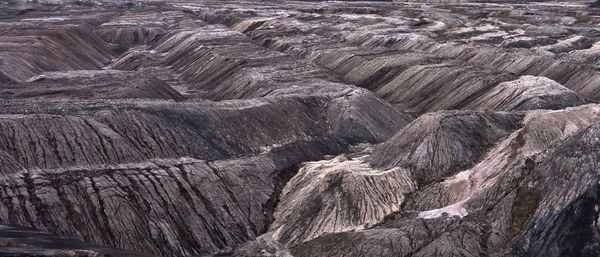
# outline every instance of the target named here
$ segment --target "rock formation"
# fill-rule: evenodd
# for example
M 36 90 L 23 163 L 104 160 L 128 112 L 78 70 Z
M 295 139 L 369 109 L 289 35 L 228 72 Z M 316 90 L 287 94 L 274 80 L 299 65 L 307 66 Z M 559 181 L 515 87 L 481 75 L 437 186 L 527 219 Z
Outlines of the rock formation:
M 504 0 L 488 3 L 366 1 L 350 2 L 298 1 L 7 1 L 0 3 L 0 256 L 500 256 L 600 256 L 598 137 L 600 130 L 600 58 L 599 9 L 590 7 L 588 2 L 513 3 Z

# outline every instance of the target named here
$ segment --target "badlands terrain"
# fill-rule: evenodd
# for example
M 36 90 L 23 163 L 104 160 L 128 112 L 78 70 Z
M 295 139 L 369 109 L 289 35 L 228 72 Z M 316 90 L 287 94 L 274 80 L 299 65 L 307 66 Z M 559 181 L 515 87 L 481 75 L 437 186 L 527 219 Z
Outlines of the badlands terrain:
M 484 3 L 243 1 L 122 1 L 118 0 L 42 1 L 0 0 L 0 256 L 578 256 L 600 256 L 600 8 L 590 7 L 591 2 L 550 2 L 540 3 L 488 1 Z

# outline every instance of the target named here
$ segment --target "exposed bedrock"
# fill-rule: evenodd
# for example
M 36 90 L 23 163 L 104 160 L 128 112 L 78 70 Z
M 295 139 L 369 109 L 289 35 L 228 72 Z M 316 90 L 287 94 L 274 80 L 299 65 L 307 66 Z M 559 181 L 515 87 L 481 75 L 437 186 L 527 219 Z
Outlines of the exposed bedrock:
M 121 48 L 137 47 L 116 58 L 92 67 L 40 68 L 2 85 L 3 111 L 0 123 L 3 132 L 0 155 L 3 164 L 2 222 L 38 228 L 59 235 L 140 252 L 167 256 L 196 255 L 231 251 L 238 245 L 264 233 L 273 220 L 274 207 L 280 202 L 279 194 L 300 163 L 346 152 L 352 144 L 364 142 L 375 143 L 385 141 L 414 118 L 366 90 L 342 83 L 330 72 L 301 59 L 257 46 L 244 35 L 221 26 L 208 26 L 200 21 L 180 21 L 190 15 L 180 12 L 162 13 L 148 12 L 130 12 L 102 24 L 100 29 L 87 28 L 84 33 L 98 33 L 106 42 L 94 37 L 98 45 L 116 52 Z M 127 29 L 128 21 L 154 25 L 171 30 L 170 34 L 140 35 Z M 227 101 L 212 102 L 201 98 Z M 186 26 L 197 26 L 195 31 Z
M 348 151 L 348 142 L 376 142 L 387 138 L 381 131 L 393 131 L 402 127 L 406 116 L 384 102 L 371 100 L 372 94 L 360 89 L 352 94 L 337 98 L 292 96 L 204 103 L 188 102 L 180 103 L 145 100 L 134 104 L 119 102 L 90 104 L 64 103 L 57 109 L 52 102 L 42 102 L 28 114 L 3 114 L 0 123 L 3 132 L 1 158 L 3 164 L 2 220 L 92 242 L 141 252 L 168 256 L 193 255 L 226 251 L 265 232 L 269 223 L 269 203 L 275 190 L 281 190 L 278 177 L 302 162 Z M 391 120 L 357 120 L 353 130 L 339 132 L 339 127 L 328 119 L 328 108 L 355 110 L 360 113 L 369 113 L 367 109 L 354 103 L 358 97 L 382 106 L 377 111 L 389 110 L 382 116 Z M 334 118 L 343 120 L 353 118 L 351 113 L 336 113 Z M 6 108 L 4 112 L 23 111 L 19 106 L 12 105 L 14 109 Z M 283 115 L 286 120 L 277 120 Z
M 292 256 L 289 250 L 283 244 L 276 240 L 271 237 L 271 233 L 265 233 L 254 240 L 250 241 L 239 246 L 235 251 L 230 254 L 231 256 L 250 257 L 259 255 L 266 256 L 288 257 Z
M 277 102 L 283 105 L 283 101 L 252 101 L 254 102 L 222 104 L 214 107 L 201 108 L 200 104 L 182 105 L 178 108 L 169 108 L 169 102 L 163 108 L 159 105 L 134 107 L 123 106 L 120 111 L 105 107 L 99 110 L 89 110 L 90 113 L 64 115 L 56 114 L 7 115 L 2 118 L 4 130 L 3 144 L 4 150 L 19 160 L 24 167 L 54 168 L 64 166 L 92 164 L 110 164 L 141 161 L 142 159 L 187 156 L 211 160 L 259 153 L 262 147 L 269 147 L 274 144 L 282 144 L 300 139 L 308 139 L 312 136 L 324 135 L 326 131 L 326 120 L 316 115 L 311 126 L 301 127 L 279 123 L 280 127 L 270 122 L 268 118 L 281 110 L 288 110 L 288 120 L 292 121 L 293 116 L 304 119 L 306 115 L 314 115 L 313 111 L 319 107 L 317 102 L 295 102 L 299 105 L 289 109 L 276 107 Z M 235 139 L 226 137 L 229 132 L 235 133 L 239 136 Z M 293 101 L 285 101 L 286 106 L 293 107 Z M 275 133 L 263 133 L 267 128 Z M 82 108 L 76 105 L 62 107 Z M 87 144 L 82 144 L 81 139 L 86 140 Z
M 387 170 L 374 170 L 361 158 L 349 159 L 343 156 L 339 156 L 333 159 L 316 162 L 306 163 L 290 181 L 283 190 L 280 202 L 275 213 L 275 221 L 271 227 L 274 232 L 272 237 L 288 245 L 294 245 L 326 233 L 365 229 L 381 221 L 386 215 L 399 210 L 406 194 L 414 190 L 416 186 L 408 169 L 398 168 Z
M 527 173 L 518 175 L 526 178 L 527 174 L 535 163 L 537 156 L 554 147 L 563 140 L 572 134 L 598 120 L 598 105 L 586 105 L 559 111 L 531 111 L 524 117 L 523 126 L 504 139 L 498 142 L 482 156 L 481 160 L 471 168 L 461 171 L 439 183 L 433 183 L 414 194 L 406 204 L 406 208 L 421 211 L 441 208 L 457 203 L 461 203 L 465 200 L 475 196 L 485 198 L 482 189 L 486 188 L 494 183 L 499 183 L 489 192 L 497 194 L 502 191 L 493 192 L 504 187 L 511 187 L 505 182 L 499 182 L 497 178 L 507 173 L 511 176 L 512 171 Z
M 599 254 L 597 151 L 600 115 L 599 99 L 600 11 L 583 3 L 406 3 L 386 1 L 335 2 L 317 1 L 132 1 L 96 0 L 92 1 L 0 1 L 0 225 L 0 242 L 0 254 L 39 255 L 70 256 L 139 255 L 182 256 L 595 256 Z
M 23 82 L 34 76 L 46 71 L 59 71 L 80 70 L 99 69 L 110 61 L 113 55 L 100 38 L 95 35 L 87 25 L 68 25 L 48 27 L 44 28 L 32 22 L 17 25 L 18 29 L 11 28 L 9 23 L 0 24 L 0 47 L 0 60 L 4 63 L 0 67 L 0 82 Z
M 263 207 L 273 190 L 271 178 L 277 175 L 278 168 L 273 161 L 279 161 L 279 165 L 287 165 L 275 153 L 274 156 L 260 156 L 237 160 L 209 162 L 193 159 L 157 159 L 141 163 L 41 171 L 30 170 L 17 174 L 18 179 L 4 180 L 2 211 L 2 219 L 11 223 L 32 226 L 61 235 L 69 235 L 84 240 L 143 252 L 168 256 L 195 255 L 227 249 L 258 235 L 265 230 Z M 313 144 L 314 150 L 322 149 L 326 152 L 341 151 L 344 147 L 325 142 L 320 147 Z M 286 152 L 294 161 L 310 159 L 300 151 L 295 157 L 293 152 Z
M 191 19 L 190 15 L 182 12 L 169 10 L 158 10 L 154 9 L 145 11 L 144 10 L 128 11 L 122 15 L 114 18 L 100 25 L 101 26 L 93 31 L 106 42 L 116 44 L 124 49 L 132 47 L 151 43 L 161 38 L 167 31 L 172 24 L 184 19 Z
M 426 96 L 434 92 L 452 92 L 465 99 L 471 95 L 506 80 L 512 80 L 511 75 L 527 75 L 546 76 L 591 99 L 598 99 L 595 87 L 600 74 L 585 61 L 566 54 L 570 51 L 585 51 L 596 42 L 597 34 L 586 24 L 597 22 L 591 13 L 572 11 L 577 15 L 554 7 L 541 8 L 526 6 L 514 8 L 506 5 L 483 7 L 468 11 L 469 6 L 435 5 L 416 5 L 403 7 L 387 4 L 378 4 L 384 11 L 372 13 L 349 9 L 342 11 L 340 6 L 322 4 L 322 9 L 304 9 L 291 4 L 287 9 L 287 13 L 255 9 L 245 12 L 226 6 L 214 9 L 189 6 L 208 22 L 224 24 L 251 37 L 257 43 L 282 52 L 303 57 L 338 74 L 347 82 L 372 89 L 387 100 L 394 103 L 405 103 L 407 99 L 397 97 L 407 90 L 413 90 Z M 480 66 L 488 66 L 487 76 L 496 75 L 481 79 Z M 476 77 L 458 76 L 472 69 Z M 408 107 L 418 104 L 426 105 L 429 101 L 420 99 Z M 435 101 L 438 105 L 453 106 L 445 101 Z M 520 42 L 524 45 L 511 48 L 505 48 Z M 323 23 L 329 24 L 330 28 L 324 29 Z M 570 34 L 570 30 L 577 31 L 578 35 Z M 446 89 L 438 89 L 443 84 Z
M 450 255 L 469 256 L 510 254 L 519 256 L 543 253 L 557 256 L 561 254 L 592 256 L 597 252 L 596 235 L 598 231 L 595 224 L 597 213 L 593 207 L 596 203 L 597 178 L 589 177 L 594 175 L 594 157 L 583 157 L 590 166 L 584 164 L 555 175 L 548 175 L 544 172 L 560 172 L 559 168 L 550 170 L 551 163 L 564 163 L 556 154 L 563 153 L 570 158 L 580 158 L 578 153 L 588 152 L 588 145 L 593 145 L 593 132 L 598 123 L 598 105 L 586 105 L 561 111 L 534 111 L 527 114 L 523 120 L 523 126 L 499 141 L 481 157 L 477 164 L 439 182 L 431 183 L 412 192 L 401 209 L 370 229 L 360 231 L 325 234 L 292 247 L 290 252 L 295 256 L 309 256 L 319 253 L 329 256 L 413 256 Z M 562 147 L 575 147 L 583 150 L 564 152 Z M 546 241 L 544 235 L 557 237 L 556 241 Z M 572 241 L 577 234 L 581 239 L 576 243 Z M 555 190 L 566 190 L 559 193 L 547 193 Z M 565 247 L 568 245 L 581 245 L 581 247 Z M 580 140 L 588 140 L 592 142 L 587 144 Z M 561 176 L 562 182 L 554 181 Z M 559 246 L 557 241 L 565 243 Z M 582 134 L 589 137 L 582 139 Z M 574 236 L 560 237 L 567 234 Z
M 582 105 L 590 102 L 571 90 L 545 77 L 524 76 L 513 81 L 502 82 L 467 105 L 465 108 L 472 109 L 489 109 L 501 111 L 513 111 L 543 109 L 561 109 L 568 107 Z
M 280 202 L 274 214 L 275 220 L 270 229 L 273 233 L 271 237 L 289 246 L 294 246 L 327 233 L 368 229 L 383 221 L 385 217 L 399 211 L 405 201 L 406 195 L 431 182 L 451 176 L 455 172 L 473 165 L 500 139 L 507 136 L 519 127 L 522 116 L 505 113 L 475 112 L 447 112 L 424 115 L 408 125 L 384 144 L 376 146 L 372 154 L 370 147 L 356 154 L 339 156 L 329 160 L 305 163 L 282 191 Z
M 0 218 L 10 223 L 27 225 L 92 242 L 143 252 L 168 256 L 193 255 L 225 250 L 256 236 L 265 231 L 267 209 L 263 209 L 275 188 L 274 178 L 299 162 L 321 158 L 322 155 L 346 151 L 347 145 L 343 140 L 325 139 L 309 141 L 299 141 L 275 148 L 269 152 L 252 157 L 209 162 L 203 160 L 188 158 L 146 160 L 121 164 L 84 165 L 51 169 L 29 168 L 4 177 Z
M 263 97 L 269 95 L 278 95 L 294 93 L 299 94 L 316 94 L 320 92 L 339 92 L 349 86 L 339 82 L 335 75 L 304 60 L 269 50 L 255 44 L 243 34 L 233 31 L 222 25 L 208 25 L 200 23 L 196 30 L 182 29 L 174 30 L 152 45 L 150 49 L 142 51 L 132 51 L 125 54 L 110 66 L 115 69 L 124 69 L 128 70 L 144 68 L 152 70 L 152 66 L 165 67 L 175 72 L 184 81 L 189 85 L 185 90 L 191 93 L 195 93 L 202 97 L 217 100 Z
M 336 98 L 329 102 L 326 107 L 326 114 L 333 130 L 342 137 L 353 142 L 367 141 L 371 143 L 383 142 L 394 135 L 398 130 L 413 120 L 412 116 L 400 111 L 393 107 L 388 103 L 365 90 L 355 90 L 347 92 L 344 96 Z
M 421 186 L 447 177 L 460 170 L 473 165 L 500 139 L 506 136 L 519 127 L 522 116 L 508 113 L 460 111 L 446 111 L 423 115 L 398 132 L 389 140 L 382 144 L 375 146 L 370 161 L 374 167 L 385 169 L 399 167 L 411 169 L 413 175 Z
M 598 187 L 600 178 L 598 174 L 598 155 L 600 124 L 597 122 L 567 140 L 554 150 L 533 169 L 529 187 L 544 193 L 540 194 L 537 200 L 537 208 L 531 213 L 532 217 L 524 228 L 524 233 L 520 235 L 513 244 L 514 254 L 519 255 L 542 256 L 592 256 L 600 254 L 598 222 Z
M 26 83 L 10 83 L 0 87 L 0 98 L 7 99 L 21 99 L 38 100 L 47 99 L 77 100 L 90 99 L 120 99 L 135 98 L 158 99 L 167 99 L 179 101 L 185 99 L 182 95 L 163 81 L 153 76 L 144 74 L 140 72 L 133 72 L 114 70 L 80 70 L 67 72 L 44 72 L 27 80 Z

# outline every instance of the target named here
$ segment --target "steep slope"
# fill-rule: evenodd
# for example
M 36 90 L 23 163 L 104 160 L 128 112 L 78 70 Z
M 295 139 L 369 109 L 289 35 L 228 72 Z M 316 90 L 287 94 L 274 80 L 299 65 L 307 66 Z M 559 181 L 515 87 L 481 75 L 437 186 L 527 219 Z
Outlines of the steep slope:
M 596 137 L 599 113 L 598 30 L 600 12 L 582 3 L 404 3 L 385 1 L 334 2 L 320 1 L 130 1 L 98 0 L 90 1 L 14 1 L 0 3 L 0 225 L 0 243 L 14 255 L 124 255 L 203 256 L 598 256 Z
M 329 160 L 306 163 L 288 183 L 282 192 L 281 201 L 274 214 L 275 220 L 270 229 L 273 233 L 271 237 L 289 246 L 293 246 L 327 233 L 359 230 L 363 230 L 383 221 L 385 217 L 400 210 L 405 202 L 406 195 L 432 182 L 451 176 L 454 172 L 474 164 L 491 147 L 499 140 L 518 128 L 521 116 L 502 113 L 449 112 L 425 115 L 412 122 L 385 143 L 374 147 L 372 156 L 369 149 L 351 156 L 339 156 Z
M 100 68 L 109 62 L 113 56 L 109 49 L 101 43 L 104 42 L 89 30 L 91 29 L 85 25 L 75 26 L 70 25 L 54 26 L 47 24 L 45 28 L 34 22 L 25 22 L 13 27 L 8 27 L 9 23 L 0 28 L 0 44 L 2 48 L 0 55 L 3 64 L 0 70 L 0 82 L 23 82 L 32 77 L 46 71 L 87 70 Z
M 47 107 L 38 114 L 5 114 L 0 121 L 4 136 L 2 140 L 2 161 L 16 166 L 3 166 L 2 219 L 14 224 L 26 225 L 94 242 L 144 252 L 165 255 L 193 255 L 225 249 L 258 235 L 265 230 L 265 215 L 261 210 L 274 190 L 273 177 L 302 161 L 317 159 L 326 154 L 338 154 L 347 150 L 346 134 L 340 135 L 331 130 L 326 119 L 325 98 L 276 97 L 272 98 L 216 103 L 157 103 L 152 101 L 135 105 L 117 103 L 83 106 L 79 104 L 67 104 L 58 109 Z M 246 159 L 226 161 L 222 164 L 203 161 L 256 155 L 262 152 L 269 153 L 267 157 L 246 157 Z M 354 133 L 351 139 L 358 142 L 372 140 L 371 134 Z M 287 117 L 286 124 L 274 121 L 283 115 Z M 152 224 L 164 224 L 158 233 Z M 237 224 L 238 229 L 232 230 L 231 224 Z M 173 217 L 165 213 L 181 213 Z M 207 245 L 194 242 L 214 242 Z M 237 135 L 234 140 L 227 135 Z M 199 188 L 209 186 L 204 192 Z M 245 203 L 253 205 L 249 210 Z M 214 188 L 220 180 L 222 185 Z M 210 220 L 210 216 L 221 221 Z M 148 186 L 154 189 L 146 192 Z
M 222 26 L 203 26 L 190 33 L 181 11 L 164 14 L 181 28 L 148 46 L 139 46 L 110 63 L 110 69 L 48 72 L 33 75 L 24 83 L 11 82 L 2 85 L 1 149 L 0 153 L 2 180 L 0 215 L 1 222 L 31 227 L 99 244 L 164 256 L 198 255 L 231 251 L 237 246 L 264 233 L 272 221 L 272 212 L 284 183 L 299 163 L 349 151 L 349 143 L 382 142 L 413 119 L 368 91 L 341 83 L 330 73 L 305 61 L 255 46 L 257 51 L 277 58 L 267 58 L 244 51 L 234 56 L 231 51 L 252 45 L 243 34 L 228 31 Z M 222 60 L 253 64 L 246 69 L 232 70 L 233 80 L 213 72 L 222 68 L 213 58 Z M 193 59 L 199 56 L 187 55 L 201 37 L 218 47 L 205 49 L 209 59 Z M 307 70 L 307 77 L 299 77 L 288 66 Z M 118 39 L 114 42 L 126 47 L 141 43 Z M 213 99 L 232 99 L 216 102 L 200 98 L 210 94 Z M 237 91 L 230 90 L 232 80 L 240 83 Z M 143 60 L 143 67 L 125 61 Z M 266 78 L 255 76 L 256 66 Z M 138 57 L 150 56 L 154 61 L 148 62 Z M 248 86 L 247 81 L 257 81 L 255 88 Z M 250 95 L 257 87 L 264 91 Z M 275 77 L 287 82 L 273 83 Z M 98 39 L 97 44 L 112 47 Z M 210 77 L 197 77 L 197 71 Z M 206 84 L 206 78 L 218 79 Z M 205 86 L 223 83 L 211 89 Z M 313 74 L 324 74 L 316 79 Z
M 562 111 L 533 111 L 524 118 L 524 126 L 496 144 L 479 163 L 440 182 L 430 184 L 417 190 L 398 213 L 389 216 L 374 228 L 362 231 L 326 234 L 293 247 L 290 252 L 295 256 L 311 256 L 317 253 L 329 256 L 367 256 L 427 256 L 440 254 L 469 256 L 490 255 L 502 255 L 511 251 L 515 256 L 545 254 L 557 255 L 588 254 L 594 252 L 594 229 L 587 229 L 596 216 L 590 207 L 591 196 L 580 197 L 579 193 L 586 195 L 587 185 L 595 185 L 594 179 L 588 179 L 587 171 L 594 170 L 586 165 L 569 166 L 573 173 L 564 177 L 565 182 L 556 182 L 557 175 L 547 175 L 549 163 L 564 163 L 555 155 L 565 153 L 562 147 L 570 147 L 581 142 L 585 136 L 592 134 L 597 124 L 598 105 L 588 105 Z M 577 233 L 585 234 L 585 240 L 575 243 L 571 237 L 564 237 L 565 244 L 560 246 L 553 244 L 554 240 L 547 240 L 539 233 L 548 233 L 559 237 L 573 232 L 574 226 L 584 229 Z M 580 202 L 589 210 L 573 216 L 573 207 L 569 203 L 579 206 Z M 549 219 L 546 215 L 562 215 L 562 222 Z M 569 247 L 580 243 L 590 245 L 584 248 Z M 551 190 L 564 190 L 559 193 L 543 193 Z M 587 152 L 588 148 L 578 148 L 580 153 Z M 589 163 L 594 163 L 593 158 L 586 158 Z M 571 193 L 564 193 L 574 188 L 578 189 Z M 547 225 L 533 225 L 543 221 Z M 552 203 L 541 200 L 552 199 Z M 588 220 L 581 224 L 580 219 Z
M 493 5 L 477 4 L 397 5 L 386 3 L 357 4 L 351 7 L 340 4 L 320 4 L 312 8 L 307 8 L 294 4 L 286 5 L 286 15 L 269 9 L 242 13 L 232 5 L 221 8 L 208 9 L 191 5 L 185 7 L 195 10 L 208 22 L 224 24 L 248 35 L 259 44 L 282 52 L 301 56 L 333 71 L 347 82 L 371 89 L 387 100 L 418 112 L 425 110 L 433 111 L 448 108 L 460 108 L 458 104 L 472 95 L 477 95 L 501 82 L 516 79 L 514 75 L 531 75 L 548 77 L 590 99 L 597 99 L 596 86 L 599 73 L 586 62 L 566 54 L 570 51 L 591 48 L 597 36 L 589 24 L 597 23 L 593 12 L 585 12 L 587 6 L 575 4 L 561 9 L 560 5 L 542 5 L 528 4 L 512 6 L 505 4 Z M 323 23 L 331 25 L 328 29 L 321 27 Z M 433 109 L 429 105 L 434 103 L 440 107 Z M 412 94 L 403 94 L 407 91 L 413 90 Z M 450 99 L 439 100 L 439 96 Z
M 598 134 L 600 130 L 600 123 L 597 122 L 564 142 L 539 163 L 532 172 L 531 187 L 539 192 L 546 192 L 537 199 L 537 205 L 530 220 L 524 228 L 524 233 L 518 237 L 513 246 L 515 255 L 548 256 L 591 256 L 600 254 L 599 233 L 597 224 L 598 212 L 598 183 L 599 179 L 597 165 L 598 161 L 597 150 L 600 145 L 598 139 Z
M 474 101 L 469 103 L 465 108 L 472 109 L 489 109 L 501 111 L 512 111 L 542 109 L 561 109 L 568 107 L 582 105 L 589 102 L 577 94 L 552 80 L 544 77 L 523 76 L 517 80 L 500 83 L 494 89 L 487 92 Z
M 81 71 L 61 72 L 46 72 L 28 79 L 27 83 L 9 84 L 0 87 L 0 97 L 7 99 L 27 99 L 34 100 L 62 98 L 71 100 L 94 99 L 102 98 L 109 99 L 144 98 L 165 99 L 169 99 L 179 101 L 185 99 L 182 95 L 162 81 L 153 76 L 145 76 L 139 72 L 129 72 L 113 70 L 79 70 Z
M 270 229 L 274 231 L 273 238 L 287 245 L 294 245 L 326 233 L 356 230 L 361 230 L 379 222 L 387 215 L 399 210 L 405 196 L 416 188 L 416 184 L 411 177 L 410 170 L 399 168 L 387 170 L 373 170 L 360 158 L 350 159 L 340 156 L 330 160 L 308 163 L 291 179 L 283 190 L 280 202 L 274 215 L 275 220 Z
M 506 113 L 481 113 L 465 111 L 461 112 L 443 112 L 423 115 L 403 129 L 385 143 L 374 147 L 373 154 L 370 161 L 375 168 L 390 169 L 396 167 L 409 168 L 419 184 L 426 184 L 447 177 L 455 172 L 470 166 L 477 162 L 498 140 L 506 136 L 513 130 L 520 126 L 520 116 Z

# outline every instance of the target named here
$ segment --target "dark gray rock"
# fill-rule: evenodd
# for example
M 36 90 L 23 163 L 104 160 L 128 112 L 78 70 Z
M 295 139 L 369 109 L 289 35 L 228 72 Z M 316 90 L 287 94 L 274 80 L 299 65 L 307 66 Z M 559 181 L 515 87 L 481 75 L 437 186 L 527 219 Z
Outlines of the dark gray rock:
M 600 98 L 598 10 L 579 2 L 551 3 L 508 2 L 480 3 L 361 1 L 357 2 L 297 1 L 130 1 L 98 0 L 90 1 L 0 1 L 0 224 L 13 232 L 0 229 L 0 243 L 10 244 L 9 255 L 99 256 L 138 253 L 163 256 L 593 256 L 599 255 L 596 149 L 600 107 L 592 102 Z M 14 224 L 47 232 L 14 231 Z
M 445 112 L 423 115 L 398 132 L 388 141 L 374 147 L 373 154 L 370 161 L 375 168 L 390 169 L 396 167 L 407 168 L 411 170 L 413 175 L 421 186 L 450 176 L 456 172 L 474 165 L 494 144 L 520 126 L 521 116 L 507 113 L 454 111 L 455 112 Z
M 530 207 L 535 207 L 529 222 L 522 233 L 513 244 L 514 253 L 518 255 L 543 256 L 595 256 L 600 254 L 600 233 L 597 226 L 598 216 L 598 188 L 599 182 L 597 149 L 600 145 L 599 137 L 600 129 L 600 123 L 595 123 L 568 139 L 558 147 L 539 163 L 532 172 L 532 188 L 539 192 L 543 192 Z
M 182 95 L 167 84 L 153 76 L 148 76 L 138 72 L 132 72 L 112 70 L 79 70 L 81 71 L 59 72 L 47 72 L 30 78 L 27 83 L 9 84 L 0 87 L 0 98 L 7 99 L 25 99 L 38 101 L 44 99 L 80 100 L 85 99 L 131 99 L 136 98 L 159 99 L 166 99 L 180 101 L 184 99 Z

